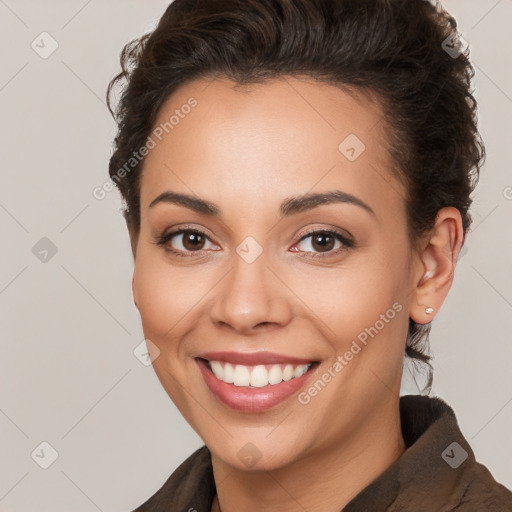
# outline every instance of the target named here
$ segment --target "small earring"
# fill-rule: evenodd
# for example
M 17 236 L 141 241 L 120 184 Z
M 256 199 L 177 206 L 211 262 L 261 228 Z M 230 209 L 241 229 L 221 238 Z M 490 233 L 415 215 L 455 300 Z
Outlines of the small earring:
M 425 309 L 425 313 L 428 315 L 429 315 L 434 312 L 434 308 L 430 307 L 428 307 Z

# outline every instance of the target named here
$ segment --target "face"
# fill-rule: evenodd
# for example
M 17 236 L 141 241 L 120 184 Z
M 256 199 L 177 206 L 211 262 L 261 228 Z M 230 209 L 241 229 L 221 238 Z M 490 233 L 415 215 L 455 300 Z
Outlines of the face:
M 153 366 L 165 390 L 214 455 L 240 470 L 248 467 L 248 456 L 258 460 L 258 468 L 280 468 L 340 444 L 366 437 L 397 405 L 416 261 L 408 237 L 403 188 L 393 176 L 393 164 L 387 150 L 387 131 L 378 103 L 308 79 L 288 78 L 237 89 L 230 80 L 194 81 L 177 90 L 162 107 L 155 125 L 154 145 L 146 157 L 141 180 L 141 228 L 134 244 L 136 250 L 133 291 L 146 337 L 155 348 Z

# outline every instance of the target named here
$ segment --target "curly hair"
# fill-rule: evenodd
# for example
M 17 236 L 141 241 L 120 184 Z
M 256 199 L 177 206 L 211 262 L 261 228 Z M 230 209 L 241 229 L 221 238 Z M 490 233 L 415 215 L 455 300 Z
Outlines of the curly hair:
M 373 95 L 379 99 L 388 130 L 388 150 L 396 166 L 392 171 L 404 185 L 409 237 L 413 244 L 434 226 L 437 213 L 442 207 L 451 206 L 460 210 L 465 238 L 471 223 L 470 196 L 477 182 L 485 156 L 485 149 L 477 128 L 477 106 L 471 88 L 474 70 L 469 60 L 469 50 L 456 52 L 457 22 L 439 5 L 423 0 L 175 0 L 168 7 L 154 30 L 126 44 L 120 58 L 122 71 L 113 78 L 107 89 L 108 107 L 118 126 L 108 173 L 121 193 L 124 205 L 123 214 L 131 233 L 138 234 L 140 227 L 140 178 L 143 160 L 135 162 L 130 172 L 119 172 L 137 149 L 145 145 L 162 103 L 180 86 L 198 78 L 228 78 L 241 86 L 283 76 L 306 76 L 332 85 Z M 430 324 L 420 325 L 410 319 L 405 354 L 416 361 L 428 366 L 428 390 L 432 382 L 429 345 Z M 122 94 L 114 112 L 110 100 L 117 83 L 123 83 Z

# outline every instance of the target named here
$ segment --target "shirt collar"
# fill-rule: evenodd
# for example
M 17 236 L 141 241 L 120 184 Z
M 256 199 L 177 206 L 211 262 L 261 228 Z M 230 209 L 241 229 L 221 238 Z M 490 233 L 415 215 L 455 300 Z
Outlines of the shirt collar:
M 453 410 L 442 399 L 416 395 L 409 395 L 400 397 L 400 412 L 402 433 L 407 449 L 391 466 L 347 504 L 342 512 L 359 512 L 365 510 L 386 510 L 390 508 L 398 510 L 449 510 L 459 504 L 469 481 L 469 470 L 476 462 L 472 450 L 460 431 Z
M 453 410 L 441 399 L 418 395 L 401 396 L 399 403 L 402 433 L 407 450 L 377 478 L 350 501 L 341 512 L 358 512 L 374 510 L 449 510 L 460 502 L 467 486 L 471 467 L 476 463 L 472 450 L 460 431 Z M 210 453 L 205 445 L 188 458 L 167 481 L 165 486 L 165 496 L 172 497 L 172 502 L 179 505 L 180 509 L 210 512 L 212 502 L 216 492 Z

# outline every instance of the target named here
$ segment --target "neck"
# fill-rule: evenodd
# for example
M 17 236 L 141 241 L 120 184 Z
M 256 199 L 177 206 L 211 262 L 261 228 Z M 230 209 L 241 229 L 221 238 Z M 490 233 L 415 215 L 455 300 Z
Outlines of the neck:
M 368 423 L 349 439 L 339 439 L 329 447 L 278 469 L 267 471 L 246 471 L 231 467 L 212 454 L 212 463 L 217 491 L 212 512 L 233 512 L 241 510 L 248 512 L 258 512 L 263 509 L 278 512 L 338 512 L 404 453 L 405 447 L 401 432 L 399 412 L 397 408 L 389 418 L 385 418 L 381 415 L 375 415 L 378 427 L 372 421 L 370 429 Z

